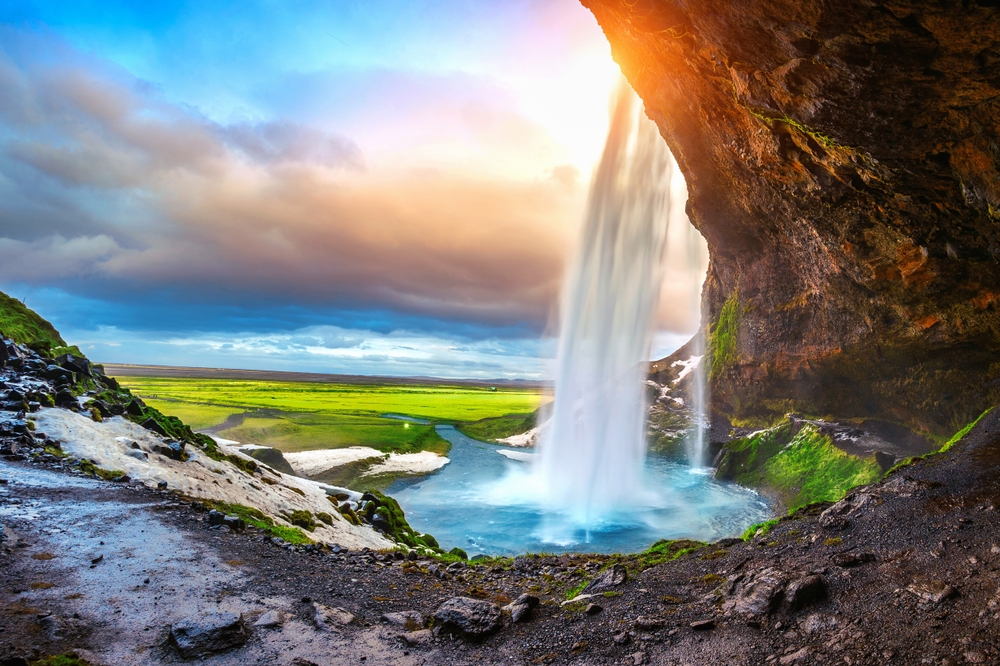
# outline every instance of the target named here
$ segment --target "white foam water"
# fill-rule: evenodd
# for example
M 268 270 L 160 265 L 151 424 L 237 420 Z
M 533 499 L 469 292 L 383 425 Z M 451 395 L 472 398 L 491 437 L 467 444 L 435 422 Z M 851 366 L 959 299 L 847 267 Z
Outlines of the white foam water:
M 576 256 L 569 269 L 563 297 L 555 389 L 549 425 L 539 444 L 538 470 L 544 496 L 553 505 L 587 524 L 618 508 L 643 502 L 642 473 L 646 449 L 646 402 L 644 381 L 655 327 L 671 206 L 671 183 L 677 167 L 655 124 L 647 118 L 636 95 L 623 79 L 617 95 L 605 149 L 591 186 L 588 207 Z

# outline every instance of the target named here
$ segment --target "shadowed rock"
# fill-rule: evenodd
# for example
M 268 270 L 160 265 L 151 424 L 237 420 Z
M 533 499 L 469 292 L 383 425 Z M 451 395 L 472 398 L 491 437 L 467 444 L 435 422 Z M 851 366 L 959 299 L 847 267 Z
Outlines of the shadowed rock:
M 170 633 L 170 641 L 185 660 L 197 658 L 238 647 L 247 641 L 247 634 L 241 614 L 233 612 L 219 612 L 188 618 L 172 625 Z
M 446 627 L 459 632 L 468 636 L 477 637 L 485 636 L 498 630 L 502 624 L 502 616 L 501 609 L 494 604 L 484 601 L 463 597 L 458 597 L 448 600 L 434 612 L 434 619 Z

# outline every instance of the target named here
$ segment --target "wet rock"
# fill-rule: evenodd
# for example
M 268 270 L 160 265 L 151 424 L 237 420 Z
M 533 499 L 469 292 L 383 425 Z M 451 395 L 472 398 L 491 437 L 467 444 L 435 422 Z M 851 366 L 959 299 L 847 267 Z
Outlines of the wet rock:
M 66 389 L 60 389 L 55 396 L 55 405 L 59 407 L 77 406 L 78 402 L 76 396 L 70 391 Z
M 152 447 L 153 452 L 176 461 L 185 461 L 187 456 L 184 450 L 184 446 L 183 442 L 169 441 L 157 444 Z M 143 423 L 143 427 L 148 427 L 147 424 L 153 419 L 150 419 Z
M 55 358 L 55 363 L 65 370 L 89 377 L 93 375 L 93 369 L 88 359 L 69 354 L 65 354 Z
M 253 626 L 258 627 L 278 627 L 284 624 L 286 617 L 285 613 L 280 610 L 270 610 L 261 615 L 256 622 L 254 622 Z
M 502 624 L 502 615 L 501 610 L 497 605 L 484 601 L 463 597 L 455 597 L 442 604 L 434 613 L 435 620 L 445 626 L 466 635 L 476 637 L 488 635 L 498 630 Z
M 424 630 L 413 631 L 403 634 L 401 639 L 408 645 L 412 646 L 429 644 L 434 640 L 433 632 L 428 629 L 422 629 Z
M 917 579 L 905 589 L 926 602 L 939 603 L 957 594 L 957 590 L 953 587 L 943 581 L 934 579 Z
M 209 512 L 208 517 L 208 522 L 210 526 L 216 526 L 223 525 L 226 515 L 218 510 L 214 510 L 214 509 Z
M 354 615 L 343 609 L 338 607 L 330 607 L 317 603 L 313 603 L 314 613 L 314 622 L 319 630 L 329 632 L 336 631 L 338 627 L 345 626 L 352 623 L 355 619 Z
M 394 626 L 398 626 L 402 627 L 408 631 L 416 631 L 424 626 L 424 618 L 419 612 L 413 611 L 402 611 L 383 614 L 380 619 L 384 622 Z
M 166 481 L 161 481 L 157 483 L 157 488 L 160 490 L 166 490 L 168 487 L 168 482 Z
M 125 407 L 125 413 L 131 416 L 143 416 L 145 409 L 145 405 L 139 398 L 133 398 Z
M 233 612 L 217 612 L 197 616 L 186 619 L 172 625 L 170 631 L 170 641 L 184 659 L 198 658 L 237 647 L 246 642 L 247 634 L 241 614 Z
M 597 594 L 605 591 L 609 591 L 625 583 L 628 579 L 627 569 L 624 565 L 616 564 L 602 572 L 596 577 L 583 589 L 583 593 Z
M 223 520 L 222 524 L 234 532 L 241 533 L 245 531 L 246 527 L 246 522 L 238 516 L 234 515 L 226 515 Z

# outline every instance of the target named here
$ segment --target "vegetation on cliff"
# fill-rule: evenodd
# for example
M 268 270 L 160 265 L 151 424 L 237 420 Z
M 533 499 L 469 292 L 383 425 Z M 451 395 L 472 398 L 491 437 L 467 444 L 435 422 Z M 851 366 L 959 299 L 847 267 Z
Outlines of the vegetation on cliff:
M 724 446 L 716 474 L 717 478 L 731 479 L 744 486 L 761 489 L 777 496 L 784 507 L 791 511 L 812 503 L 839 500 L 852 487 L 876 481 L 882 477 L 882 469 L 872 456 L 862 457 L 849 454 L 836 447 L 828 435 L 821 434 L 815 425 L 788 420 L 770 429 L 728 442 Z

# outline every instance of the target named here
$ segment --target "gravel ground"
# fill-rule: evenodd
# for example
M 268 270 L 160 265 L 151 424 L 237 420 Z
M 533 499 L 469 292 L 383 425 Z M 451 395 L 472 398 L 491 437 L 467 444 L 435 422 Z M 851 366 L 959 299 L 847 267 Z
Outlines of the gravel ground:
M 810 506 L 748 542 L 727 539 L 656 565 L 650 556 L 534 556 L 457 565 L 372 552 L 325 553 L 278 547 L 252 530 L 242 534 L 209 528 L 205 509 L 173 494 L 73 475 L 44 463 L 0 462 L 0 523 L 4 524 L 0 568 L 0 665 L 74 649 L 94 664 L 157 664 L 183 661 L 170 639 L 170 627 L 219 611 L 242 615 L 246 642 L 203 658 L 205 663 L 298 666 L 338 664 L 918 664 L 997 663 L 1000 630 L 1000 413 L 987 416 L 955 448 L 894 472 L 886 481 L 854 490 L 842 503 Z M 518 624 L 505 612 L 502 629 L 473 637 L 431 618 L 444 601 L 461 596 L 504 606 L 525 593 L 537 596 L 542 603 Z M 561 604 L 575 590 L 613 564 L 626 567 L 628 580 L 575 603 Z M 383 622 L 382 615 L 402 610 L 421 614 L 408 627 Z M 316 625 L 317 605 L 347 611 L 322 629 Z M 253 626 L 267 613 L 285 618 L 277 627 Z

